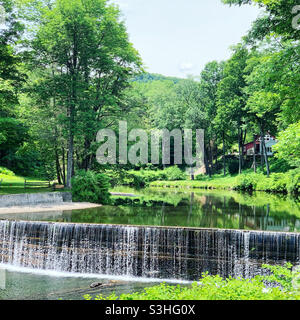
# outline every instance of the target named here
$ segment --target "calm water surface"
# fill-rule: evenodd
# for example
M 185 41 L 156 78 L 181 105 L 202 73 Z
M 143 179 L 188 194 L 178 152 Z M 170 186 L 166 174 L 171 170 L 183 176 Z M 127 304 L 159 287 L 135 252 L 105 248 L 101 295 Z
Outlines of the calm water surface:
M 238 229 L 295 232 L 300 232 L 300 203 L 298 199 L 286 196 L 281 196 L 263 193 L 245 194 L 236 192 L 214 191 L 201 191 L 185 192 L 153 188 L 137 190 L 126 188 L 119 188 L 111 191 L 131 193 L 138 196 L 144 200 L 145 206 L 103 206 L 99 208 L 58 212 L 23 214 L 1 216 L 1 218 L 63 222 L 86 223 L 140 225 L 173 226 L 209 228 Z M 150 204 L 151 199 L 154 203 Z
M 90 276 L 89 277 L 69 275 L 61 273 L 62 274 L 47 271 L 39 273 L 34 270 L 18 268 L 7 267 L 7 270 L 4 265 L 0 267 L 0 300 L 84 300 L 83 296 L 88 294 L 94 297 L 99 294 L 106 296 L 116 293 L 117 295 L 131 293 L 143 290 L 144 288 L 159 284 L 154 282 L 133 281 L 119 280 L 110 280 L 107 278 L 101 279 L 101 277 L 94 278 Z M 102 286 L 95 288 L 90 288 L 91 283 L 98 283 L 100 282 Z

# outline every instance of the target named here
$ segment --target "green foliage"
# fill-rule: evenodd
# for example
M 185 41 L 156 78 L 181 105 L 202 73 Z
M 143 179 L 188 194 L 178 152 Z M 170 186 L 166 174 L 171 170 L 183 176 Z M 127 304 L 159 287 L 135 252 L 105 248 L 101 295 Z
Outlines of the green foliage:
M 122 294 L 118 297 L 115 293 L 107 297 L 100 294 L 93 297 L 89 294 L 82 297 L 86 300 L 176 300 L 299 300 L 300 296 L 299 287 L 293 286 L 295 277 L 299 276 L 299 271 L 291 272 L 291 264 L 284 266 L 273 266 L 263 265 L 272 272 L 270 276 L 257 276 L 251 279 L 235 278 L 231 277 L 224 279 L 217 275 L 213 276 L 204 273 L 201 279 L 197 282 L 192 283 L 192 285 L 186 286 L 162 284 L 144 289 L 143 291 L 130 294 Z M 276 286 L 270 286 L 266 287 L 266 283 L 271 283 Z
M 270 160 L 270 171 L 273 172 L 278 172 L 276 173 L 282 172 L 286 172 L 292 169 L 293 169 L 288 163 L 286 160 L 282 159 L 277 159 L 276 157 L 272 157 Z
M 300 120 L 296 123 L 292 124 L 285 130 L 281 132 L 278 137 L 279 142 L 273 148 L 276 153 L 275 155 L 278 159 L 282 159 L 288 162 L 291 166 L 300 167 Z
M 255 190 L 257 185 L 259 178 L 265 178 L 263 175 L 259 176 L 258 174 L 252 173 L 250 174 L 243 174 L 239 175 L 236 179 L 236 189 L 240 190 L 249 191 Z
M 141 207 L 160 207 L 164 205 L 172 205 L 174 204 L 170 204 L 166 201 L 162 200 L 148 199 L 143 198 L 145 197 L 121 197 L 113 196 L 111 199 L 112 204 L 116 206 L 122 206 Z
M 292 27 L 292 19 L 296 16 L 292 14 L 292 9 L 298 2 L 294 0 L 222 0 L 225 4 L 235 5 L 250 4 L 254 3 L 258 4 L 264 8 L 264 14 L 259 17 L 253 24 L 252 28 L 248 36 L 248 41 L 252 42 L 256 40 L 260 40 L 267 36 L 277 34 L 275 35 L 280 36 L 286 39 L 296 40 L 299 39 L 299 32 Z
M 221 156 L 233 152 L 240 151 L 242 144 L 252 140 L 254 135 L 269 131 L 280 140 L 275 149 L 278 162 L 270 160 L 270 172 L 275 174 L 268 179 L 257 176 L 242 176 L 238 180 L 229 178 L 211 181 L 200 178 L 205 187 L 229 187 L 244 190 L 262 190 L 299 193 L 299 173 L 279 174 L 299 166 L 299 124 L 300 80 L 299 57 L 300 53 L 299 31 L 291 28 L 293 0 L 222 0 L 226 3 L 242 5 L 255 2 L 264 8 L 265 14 L 256 21 L 251 31 L 241 44 L 234 46 L 232 56 L 225 62 L 210 61 L 197 78 L 180 79 L 156 74 L 142 73 L 142 63 L 139 55 L 130 42 L 119 8 L 106 0 L 87 1 L 83 0 L 28 0 L 24 1 L 1 0 L 7 14 L 7 25 L 0 32 L 0 164 L 20 174 L 52 178 L 56 175 L 59 182 L 69 185 L 73 169 L 98 170 L 95 155 L 98 145 L 95 138 L 99 129 L 108 128 L 116 131 L 118 119 L 128 120 L 128 129 L 140 127 L 147 130 L 167 128 L 168 130 L 189 128 L 205 130 L 205 166 L 209 176 L 220 173 L 222 163 Z M 155 181 L 181 181 L 187 186 L 186 175 L 177 168 L 170 167 L 165 170 L 139 170 L 129 165 L 126 170 L 111 170 L 107 171 L 113 185 L 123 184 L 138 187 L 143 187 Z M 225 159 L 223 171 L 232 175 L 247 170 L 248 163 L 242 159 L 240 152 L 240 161 Z M 75 150 L 69 154 L 67 163 L 67 150 Z M 175 143 L 171 141 L 171 153 Z
M 239 161 L 236 159 L 227 159 L 226 163 L 227 171 L 230 175 L 233 175 L 238 173 L 239 171 Z
M 297 168 L 299 169 L 289 171 L 288 177 L 286 178 L 287 180 L 286 187 L 287 185 L 287 191 L 290 193 L 296 194 L 300 194 L 300 168 Z
M 134 81 L 144 83 L 146 83 L 154 81 L 164 81 L 164 80 L 168 81 L 172 81 L 175 83 L 177 83 L 181 81 L 185 81 L 183 79 L 174 77 L 168 77 L 163 75 L 150 73 L 144 73 L 136 77 L 131 81 Z
M 124 90 L 130 86 L 130 80 L 141 70 L 141 59 L 129 39 L 124 22 L 121 21 L 118 7 L 106 0 L 85 1 L 81 0 L 54 0 L 49 6 L 47 0 L 22 2 L 25 20 L 28 26 L 28 40 L 25 47 L 31 52 L 28 58 L 27 70 L 30 77 L 28 88 L 30 103 L 23 103 L 32 124 L 38 122 L 37 135 L 34 131 L 41 153 L 45 158 L 49 158 L 56 167 L 58 177 L 62 171 L 63 166 L 67 167 L 66 174 L 66 186 L 70 185 L 73 168 L 78 169 L 90 169 L 98 146 L 95 140 L 98 131 L 111 125 L 128 109 L 123 100 Z M 74 150 L 77 157 L 73 160 L 73 152 L 69 153 L 69 161 L 65 162 L 66 157 L 65 152 L 66 148 Z
M 0 155 L 1 163 L 6 164 L 7 160 L 4 158 L 13 155 L 26 139 L 28 139 L 28 135 L 27 128 L 17 119 L 9 117 L 0 118 Z
M 6 175 L 9 176 L 15 176 L 15 173 L 12 171 L 4 167 L 0 167 L 0 174 Z
M 293 281 L 296 280 L 297 276 L 299 275 L 299 271 L 295 270 L 293 270 L 293 266 L 291 263 L 287 263 L 283 266 L 271 265 L 263 264 L 261 267 L 270 271 L 270 275 L 265 276 L 261 277 L 262 280 L 266 282 L 270 285 L 276 286 L 280 285 L 284 290 L 288 291 L 292 291 L 294 285 Z
M 238 190 L 249 191 L 255 190 L 271 192 L 288 193 L 298 194 L 300 190 L 300 169 L 292 170 L 285 173 L 272 173 L 269 178 L 262 174 L 249 173 L 240 175 L 236 177 L 234 189 Z
M 81 170 L 76 173 L 75 177 L 73 177 L 72 182 L 72 196 L 74 201 L 83 202 L 88 202 L 104 204 L 108 204 L 110 200 L 110 194 L 108 190 L 110 189 L 109 178 L 105 175 L 100 173 L 96 173 L 92 171 L 87 171 Z
M 105 173 L 110 177 L 112 186 L 121 185 L 125 185 L 133 187 L 140 188 L 147 186 L 150 182 L 157 181 L 163 181 L 161 180 L 171 181 L 186 180 L 187 176 L 186 173 L 176 166 L 172 166 L 167 168 L 163 170 L 154 170 L 142 169 L 138 171 L 134 170 L 106 170 Z
M 163 170 L 163 173 L 166 177 L 168 181 L 173 181 L 186 180 L 187 178 L 187 174 L 185 173 L 176 166 L 172 166 L 174 167 L 169 167 Z M 161 179 L 163 178 L 161 175 Z
M 155 181 L 149 184 L 153 187 L 171 187 L 180 188 L 180 187 L 212 189 L 225 189 L 247 191 L 265 191 L 270 192 L 298 194 L 300 193 L 300 169 L 294 169 L 284 173 L 272 173 L 268 179 L 263 173 L 244 172 L 243 174 L 235 176 L 228 176 L 224 177 L 220 175 L 216 175 L 211 178 L 200 175 L 196 177 L 196 181 Z

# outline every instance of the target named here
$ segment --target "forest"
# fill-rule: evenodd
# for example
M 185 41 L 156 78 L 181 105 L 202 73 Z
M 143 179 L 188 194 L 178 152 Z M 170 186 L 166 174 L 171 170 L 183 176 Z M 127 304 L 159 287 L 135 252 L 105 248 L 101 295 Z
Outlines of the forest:
M 293 172 L 295 190 L 300 191 L 300 62 L 300 31 L 295 22 L 297 11 L 293 12 L 294 0 L 222 0 L 227 5 L 246 5 L 254 2 L 263 9 L 264 14 L 257 18 L 248 34 L 231 47 L 231 56 L 228 60 L 208 62 L 200 74 L 183 79 L 148 73 L 138 52 L 130 41 L 119 7 L 105 0 L 0 0 L 5 13 L 5 25 L 0 28 L 0 175 L 11 171 L 21 176 L 32 177 L 54 181 L 69 188 L 75 173 L 85 171 L 105 172 L 112 178 L 121 176 L 120 171 L 140 172 L 145 169 L 158 172 L 155 176 L 159 181 L 158 170 L 168 169 L 163 166 L 143 165 L 129 165 L 100 166 L 96 160 L 97 141 L 96 136 L 100 129 L 108 128 L 117 131 L 120 119 L 128 122 L 128 129 L 140 128 L 150 132 L 154 129 L 205 129 L 205 175 L 212 177 L 216 175 L 232 175 L 250 172 L 265 174 Z M 266 146 L 262 146 L 263 154 L 259 157 L 255 154 L 249 158 L 244 155 L 243 146 L 268 133 L 279 141 L 274 147 L 275 156 L 271 158 L 267 155 Z M 169 176 L 178 169 L 184 171 L 184 167 L 175 168 L 171 166 Z M 175 173 L 174 181 L 179 178 Z M 168 180 L 168 176 L 161 179 Z

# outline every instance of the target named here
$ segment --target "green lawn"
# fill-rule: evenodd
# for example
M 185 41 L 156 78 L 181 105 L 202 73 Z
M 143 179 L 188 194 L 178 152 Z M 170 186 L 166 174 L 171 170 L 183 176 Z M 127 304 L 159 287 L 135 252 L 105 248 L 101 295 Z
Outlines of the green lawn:
M 221 176 L 214 176 L 213 178 L 205 177 L 204 176 L 202 180 L 198 180 L 190 181 L 192 180 L 174 181 L 159 181 L 151 182 L 150 185 L 152 187 L 158 187 L 181 188 L 196 188 L 219 189 L 227 190 L 234 189 L 236 186 L 236 176 L 226 176 L 226 177 L 219 175 Z
M 27 193 L 48 192 L 54 191 L 51 189 L 53 188 L 40 188 L 36 187 L 30 188 L 24 188 L 24 182 L 25 178 L 28 182 L 45 182 L 45 180 L 43 180 L 36 178 L 25 177 L 15 176 L 0 174 L 0 181 L 3 180 L 1 184 L 0 191 L 0 195 L 10 194 Z
M 205 176 L 201 177 L 201 180 L 197 180 L 191 181 L 192 180 L 178 181 L 159 181 L 151 182 L 149 186 L 154 187 L 186 188 L 222 189 L 224 190 L 259 191 L 263 191 L 279 193 L 288 193 L 296 195 L 300 195 L 300 170 L 298 167 L 297 169 L 293 169 L 286 172 L 277 172 L 271 173 L 269 177 L 261 173 L 256 174 L 249 170 L 242 173 L 241 175 L 231 176 L 216 175 L 210 178 Z

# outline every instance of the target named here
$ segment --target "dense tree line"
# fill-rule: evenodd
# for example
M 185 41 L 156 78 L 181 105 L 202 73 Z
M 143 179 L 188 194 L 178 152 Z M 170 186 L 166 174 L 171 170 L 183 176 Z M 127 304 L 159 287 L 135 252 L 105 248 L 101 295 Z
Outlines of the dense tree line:
M 70 186 L 75 170 L 99 169 L 95 157 L 97 148 L 96 135 L 99 129 L 106 128 L 117 130 L 118 120 L 128 120 L 128 128 L 160 129 L 205 129 L 205 165 L 207 174 L 211 175 L 221 170 L 226 175 L 230 161 L 227 155 L 234 152 L 238 154 L 237 172 L 241 173 L 246 166 L 243 150 L 243 145 L 268 132 L 278 137 L 280 141 L 276 147 L 277 155 L 293 167 L 299 166 L 300 95 L 299 32 L 292 27 L 294 1 L 278 0 L 271 1 L 261 0 L 254 1 L 264 9 L 265 15 L 258 18 L 250 31 L 232 50 L 232 56 L 226 61 L 208 63 L 199 76 L 181 79 L 154 74 L 143 73 L 141 58 L 130 42 L 118 8 L 105 0 L 0 0 L 6 14 L 5 26 L 0 28 L 0 164 L 24 175 L 36 175 L 58 180 L 58 182 Z M 260 160 L 260 165 L 270 174 L 269 161 L 264 147 L 264 156 Z M 222 0 L 231 5 L 250 4 L 251 0 Z M 253 170 L 257 170 L 258 165 L 255 153 L 253 159 Z

